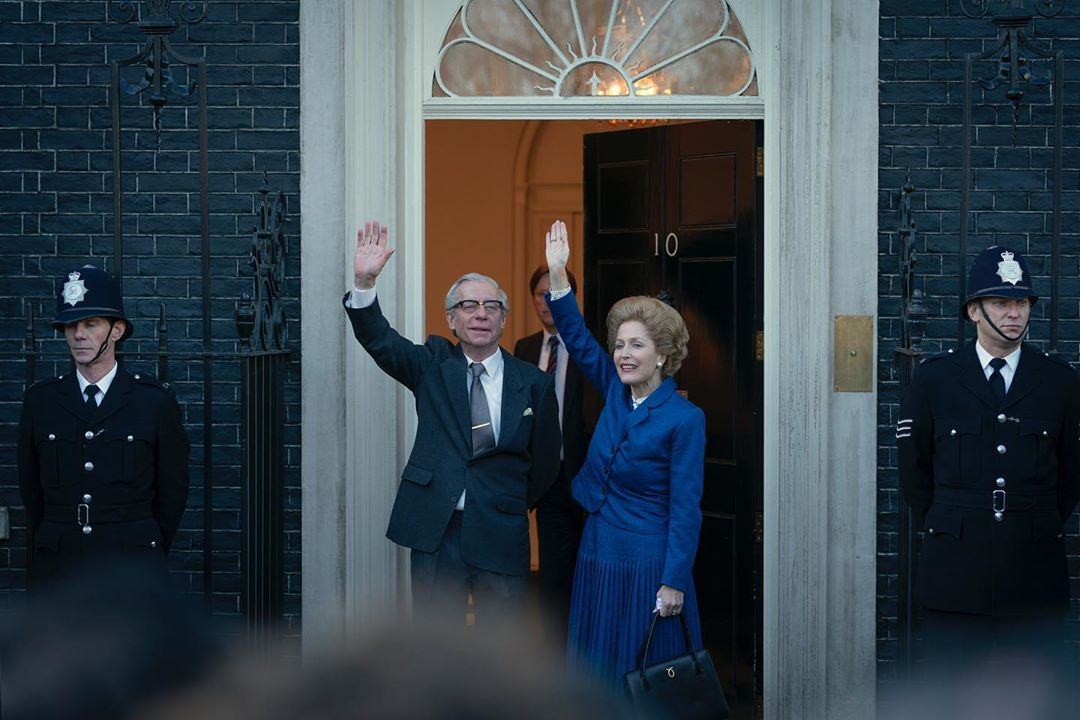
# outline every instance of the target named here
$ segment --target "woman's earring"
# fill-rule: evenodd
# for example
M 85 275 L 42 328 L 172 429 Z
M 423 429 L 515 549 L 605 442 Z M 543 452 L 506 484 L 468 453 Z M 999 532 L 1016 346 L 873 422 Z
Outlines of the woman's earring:
M 661 360 L 660 362 L 657 363 L 657 367 L 660 368 L 662 368 L 664 364 Z

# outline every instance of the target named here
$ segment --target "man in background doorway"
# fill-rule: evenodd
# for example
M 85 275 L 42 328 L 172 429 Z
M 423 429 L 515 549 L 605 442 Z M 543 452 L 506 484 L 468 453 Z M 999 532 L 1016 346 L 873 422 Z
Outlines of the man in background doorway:
M 514 356 L 536 365 L 554 379 L 562 436 L 561 462 L 557 479 L 550 489 L 539 501 L 536 512 L 539 553 L 539 583 L 542 606 L 546 614 L 553 620 L 561 642 L 566 631 L 574 567 L 583 525 L 583 511 L 571 497 L 570 482 L 581 467 L 587 445 L 583 409 L 583 378 L 579 370 L 570 359 L 566 348 L 560 339 L 545 298 L 551 284 L 547 265 L 540 265 L 532 274 L 529 284 L 533 308 L 543 327 L 541 331 L 520 339 L 515 345 Z M 577 292 L 576 278 L 568 271 L 571 288 Z

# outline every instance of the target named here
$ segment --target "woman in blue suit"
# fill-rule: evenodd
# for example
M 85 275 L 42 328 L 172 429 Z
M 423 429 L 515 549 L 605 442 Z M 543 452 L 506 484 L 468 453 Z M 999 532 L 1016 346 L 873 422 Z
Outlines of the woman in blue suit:
M 609 355 L 587 330 L 570 289 L 565 269 L 570 254 L 565 223 L 556 220 L 546 240 L 551 287 L 548 303 L 559 333 L 574 363 L 605 396 L 605 405 L 593 435 L 583 467 L 572 482 L 573 497 L 588 513 L 574 576 L 568 637 L 571 667 L 588 667 L 612 688 L 620 687 L 622 676 L 632 668 L 655 610 L 665 617 L 684 614 L 696 645 L 700 645 L 700 624 L 691 572 L 699 539 L 705 439 L 704 412 L 676 392 L 674 377 L 687 353 L 688 332 L 680 314 L 662 302 L 645 296 L 623 298 L 611 308 L 607 320 Z M 658 621 L 647 663 L 657 663 L 687 652 L 679 622 Z

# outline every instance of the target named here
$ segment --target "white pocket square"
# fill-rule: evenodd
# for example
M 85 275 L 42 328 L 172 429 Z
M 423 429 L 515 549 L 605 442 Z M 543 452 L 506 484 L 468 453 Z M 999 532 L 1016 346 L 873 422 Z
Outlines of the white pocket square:
M 527 407 L 523 413 L 523 417 L 533 415 L 533 411 L 531 407 Z

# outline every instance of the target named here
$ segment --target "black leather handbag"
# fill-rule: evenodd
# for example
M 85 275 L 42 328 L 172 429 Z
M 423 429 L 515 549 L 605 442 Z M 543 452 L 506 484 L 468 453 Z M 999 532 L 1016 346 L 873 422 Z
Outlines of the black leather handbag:
M 635 668 L 624 675 L 624 684 L 630 702 L 642 717 L 655 718 L 677 718 L 681 720 L 709 720 L 729 718 L 730 712 L 709 651 L 695 649 L 687 622 L 682 614 L 678 614 L 689 653 L 646 667 L 645 663 L 655 628 L 660 616 L 657 612 L 650 625 L 648 633 L 639 651 Z

